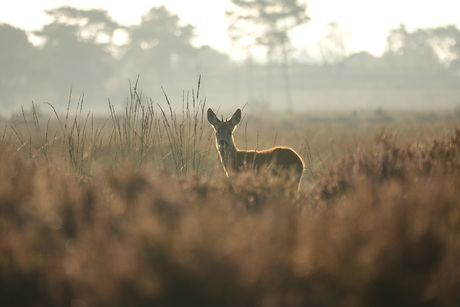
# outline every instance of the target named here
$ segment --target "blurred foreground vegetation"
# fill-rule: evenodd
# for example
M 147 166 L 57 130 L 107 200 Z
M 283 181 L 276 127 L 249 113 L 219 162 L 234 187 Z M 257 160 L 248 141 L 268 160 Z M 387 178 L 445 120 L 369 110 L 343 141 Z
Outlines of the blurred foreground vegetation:
M 312 114 L 277 113 L 255 116 L 248 111 L 236 135 L 236 143 L 241 149 L 266 148 L 275 144 L 292 146 L 305 160 L 306 170 L 299 198 L 287 197 L 282 184 L 274 178 L 244 174 L 230 181 L 224 175 L 218 163 L 212 132 L 203 114 L 206 107 L 196 91 L 184 98 L 182 109 L 173 109 L 168 101 L 158 106 L 143 98 L 133 86 L 130 101 L 122 111 L 112 107 L 109 118 L 98 118 L 83 112 L 80 101 L 65 114 L 55 113 L 51 105 L 49 116 L 39 115 L 34 106 L 4 124 L 0 149 L 0 301 L 6 306 L 348 306 L 456 306 L 460 299 L 460 130 L 456 113 L 392 113 L 388 111 Z

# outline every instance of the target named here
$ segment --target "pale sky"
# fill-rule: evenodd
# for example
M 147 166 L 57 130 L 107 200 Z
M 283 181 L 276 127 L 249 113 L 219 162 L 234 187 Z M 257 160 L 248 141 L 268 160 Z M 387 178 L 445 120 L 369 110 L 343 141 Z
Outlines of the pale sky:
M 307 0 L 307 14 L 311 17 L 311 21 L 306 25 L 299 28 L 293 33 L 294 45 L 301 48 L 313 48 L 320 38 L 326 34 L 326 23 L 335 22 L 344 30 L 350 32 L 350 51 L 355 52 L 365 50 L 379 56 L 384 50 L 388 28 L 394 28 L 404 22 L 409 30 L 416 28 L 430 27 L 455 23 L 460 27 L 460 0 L 438 0 L 434 1 L 420 0 L 389 0 L 383 1 L 361 0 Z M 224 52 L 229 49 L 229 43 L 226 31 L 226 21 L 224 10 L 231 8 L 230 0 L 147 0 L 114 1 L 110 0 L 80 0 L 76 1 L 50 0 L 33 1 L 27 0 L 0 1 L 0 23 L 7 23 L 25 30 L 39 30 L 43 24 L 49 22 L 42 10 L 67 5 L 82 9 L 97 8 L 106 9 L 115 20 L 125 25 L 135 24 L 139 22 L 142 15 L 148 12 L 151 7 L 165 4 L 168 9 L 179 16 L 183 22 L 193 24 L 199 37 L 196 42 L 197 46 L 206 44 Z

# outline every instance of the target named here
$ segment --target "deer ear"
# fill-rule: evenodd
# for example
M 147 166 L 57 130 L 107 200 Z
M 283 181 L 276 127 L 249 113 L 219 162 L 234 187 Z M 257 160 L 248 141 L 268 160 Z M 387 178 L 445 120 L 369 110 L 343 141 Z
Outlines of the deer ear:
M 229 120 L 232 126 L 236 126 L 241 120 L 241 110 L 239 109 L 237 109 L 230 119 L 231 120 Z
M 207 112 L 207 118 L 208 120 L 211 125 L 216 126 L 220 121 L 215 114 L 211 109 L 210 107 Z

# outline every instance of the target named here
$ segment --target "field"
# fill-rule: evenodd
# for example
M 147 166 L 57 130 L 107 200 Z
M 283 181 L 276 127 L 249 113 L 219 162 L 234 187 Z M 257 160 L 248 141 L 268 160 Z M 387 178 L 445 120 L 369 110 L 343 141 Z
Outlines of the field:
M 4 306 L 425 306 L 457 306 L 460 296 L 460 116 L 454 112 L 394 112 L 381 110 L 341 113 L 278 113 L 259 115 L 243 110 L 244 117 L 236 134 L 236 142 L 240 149 L 262 149 L 276 145 L 292 146 L 304 159 L 306 167 L 299 196 L 291 196 L 277 178 L 246 173 L 229 180 L 219 166 L 212 130 L 205 118 L 207 107 L 219 108 L 206 103 L 195 91 L 185 96 L 181 105 L 174 107 L 168 102 L 158 105 L 141 96 L 134 85 L 126 109 L 118 110 L 111 105 L 107 118 L 96 117 L 83 110 L 83 99 L 70 103 L 67 113 L 61 114 L 49 105 L 49 114 L 33 105 L 22 110 L 19 116 L 5 121 L 0 147 L 0 300 Z

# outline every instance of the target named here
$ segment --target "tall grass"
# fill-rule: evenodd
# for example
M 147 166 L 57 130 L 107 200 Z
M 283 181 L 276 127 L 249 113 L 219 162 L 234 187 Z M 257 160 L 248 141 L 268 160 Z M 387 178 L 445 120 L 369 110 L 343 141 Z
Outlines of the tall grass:
M 129 159 L 135 165 L 139 167 L 143 164 L 147 156 L 152 157 L 151 153 L 154 149 L 156 144 L 156 130 L 158 130 L 158 120 L 155 113 L 153 101 L 147 99 L 144 104 L 142 94 L 138 92 L 137 80 L 133 88 L 130 84 L 130 94 L 129 99 L 125 107 L 124 114 L 118 114 L 114 105 L 109 102 L 110 116 L 113 128 L 110 134 L 108 145 L 115 150 L 113 157 L 118 160 Z
M 200 174 L 204 173 L 205 169 L 209 169 L 209 165 L 205 164 L 210 154 L 210 150 L 212 141 L 212 133 L 205 121 L 205 101 L 199 101 L 200 79 L 196 93 L 192 90 L 191 94 L 184 94 L 180 116 L 178 118 L 178 113 L 173 111 L 171 104 L 163 90 L 167 102 L 168 110 L 167 112 L 160 106 L 161 112 L 162 126 L 159 131 L 160 135 L 166 135 L 168 142 L 170 151 L 167 156 L 171 158 L 174 168 L 177 175 L 189 174 L 191 172 Z
M 62 140 L 62 150 L 67 161 L 75 172 L 82 174 L 88 174 L 91 166 L 91 158 L 98 149 L 100 142 L 101 134 L 105 125 L 101 124 L 95 123 L 94 117 L 89 111 L 86 115 L 82 114 L 84 97 L 83 93 L 78 100 L 76 107 L 75 113 L 73 116 L 70 111 L 71 101 L 71 97 L 69 100 L 64 120 L 62 121 L 56 109 L 50 104 L 49 105 L 53 110 L 59 126 Z
M 53 157 L 64 157 L 65 163 L 73 170 L 82 175 L 93 174 L 103 168 L 114 170 L 126 163 L 130 163 L 137 169 L 147 165 L 155 170 L 168 171 L 180 176 L 190 173 L 200 174 L 209 173 L 208 162 L 210 153 L 211 133 L 204 119 L 205 101 L 199 97 L 200 83 L 199 79 L 197 90 L 184 93 L 180 113 L 175 110 L 164 91 L 166 109 L 160 104 L 156 104 L 150 99 L 144 98 L 138 88 L 138 81 L 130 89 L 130 95 L 122 113 L 109 101 L 109 109 L 110 113 L 108 118 L 96 118 L 91 112 L 83 113 L 84 95 L 79 96 L 75 111 L 72 113 L 72 94 L 69 98 L 66 113 L 62 117 L 53 105 L 48 104 L 54 114 L 45 119 L 33 102 L 29 113 L 22 109 L 22 121 L 10 126 L 16 139 L 17 151 L 36 161 L 44 158 L 47 164 L 53 163 Z
M 5 145 L 11 145 L 16 146 L 16 152 L 25 157 L 39 163 L 43 160 L 48 165 L 58 162 L 64 162 L 64 165 L 80 174 L 89 174 L 94 161 L 90 160 L 102 145 L 102 134 L 105 128 L 105 124 L 96 119 L 91 112 L 83 114 L 83 107 L 84 95 L 82 94 L 78 99 L 75 108 L 75 112 L 71 111 L 72 101 L 72 93 L 70 93 L 66 111 L 64 115 L 60 114 L 52 104 L 45 104 L 52 110 L 52 114 L 46 118 L 43 111 L 32 102 L 30 110 L 21 109 L 21 119 L 9 125 L 17 141 L 11 140 L 11 136 L 3 139 Z

